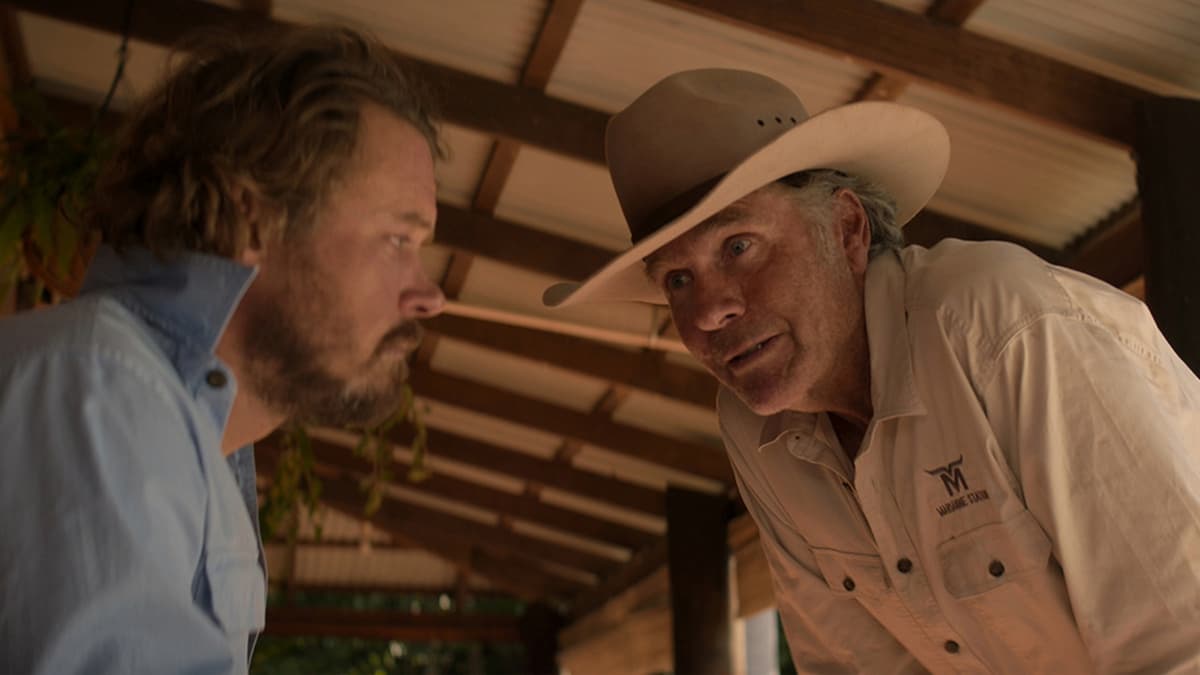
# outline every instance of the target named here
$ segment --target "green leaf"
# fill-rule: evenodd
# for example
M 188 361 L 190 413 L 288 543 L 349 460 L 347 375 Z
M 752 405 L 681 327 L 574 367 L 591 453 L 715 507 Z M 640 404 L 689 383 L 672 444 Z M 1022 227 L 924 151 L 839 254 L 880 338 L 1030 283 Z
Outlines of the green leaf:
M 21 239 L 25 229 L 26 220 L 23 216 L 25 210 L 22 203 L 13 200 L 6 204 L 3 214 L 0 218 L 0 261 L 7 262 L 19 256 Z
M 54 212 L 54 204 L 46 194 L 41 192 L 34 192 L 30 204 L 30 220 L 29 227 L 35 244 L 44 257 L 53 252 L 55 247 L 53 224 Z

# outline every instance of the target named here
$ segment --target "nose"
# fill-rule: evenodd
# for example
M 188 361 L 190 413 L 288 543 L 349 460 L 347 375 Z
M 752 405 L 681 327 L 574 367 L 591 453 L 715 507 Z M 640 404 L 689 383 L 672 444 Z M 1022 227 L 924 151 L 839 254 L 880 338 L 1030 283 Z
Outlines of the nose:
M 403 292 L 400 302 L 402 312 L 406 317 L 421 318 L 428 318 L 438 315 L 445 309 L 445 297 L 441 288 L 428 277 L 423 270 L 418 272 L 416 282 Z
M 697 281 L 693 293 L 695 325 L 703 331 L 710 332 L 723 328 L 744 314 L 745 308 L 744 300 L 739 288 L 727 279 L 722 278 L 702 283 Z

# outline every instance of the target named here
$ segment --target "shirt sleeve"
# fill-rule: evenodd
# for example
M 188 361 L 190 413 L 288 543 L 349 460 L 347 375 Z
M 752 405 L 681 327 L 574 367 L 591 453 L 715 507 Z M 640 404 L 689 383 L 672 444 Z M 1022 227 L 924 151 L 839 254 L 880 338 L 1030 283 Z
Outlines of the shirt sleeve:
M 38 356 L 18 364 L 0 377 L 0 430 L 6 442 L 0 461 L 0 531 L 4 532 L 0 563 L 5 598 L 0 613 L 0 671 L 50 673 L 226 673 L 236 668 L 226 639 L 216 622 L 192 602 L 193 585 L 201 556 L 207 494 L 194 436 L 178 395 L 142 367 L 118 355 L 93 353 Z
M 1015 334 L 1003 348 L 982 394 L 998 438 L 1019 475 L 1026 504 L 1053 541 L 1055 558 L 1061 564 L 1077 625 L 1099 673 L 1175 673 L 1200 669 L 1200 383 L 1154 329 L 1149 315 L 1141 308 L 1126 330 L 1114 320 L 1099 321 L 1084 314 L 1043 316 Z

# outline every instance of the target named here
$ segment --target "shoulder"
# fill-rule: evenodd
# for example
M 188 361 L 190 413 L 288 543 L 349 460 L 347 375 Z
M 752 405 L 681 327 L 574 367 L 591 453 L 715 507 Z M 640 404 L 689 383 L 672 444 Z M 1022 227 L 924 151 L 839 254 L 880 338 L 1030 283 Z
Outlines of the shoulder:
M 983 309 L 1015 316 L 1035 312 L 1065 310 L 1070 307 L 1069 299 L 1055 279 L 1055 267 L 1020 246 L 1003 242 L 969 242 L 951 239 L 940 242 L 932 248 L 908 247 L 899 254 L 907 277 L 905 301 L 910 309 L 947 308 L 966 316 Z
M 181 465 L 195 467 L 199 458 L 190 399 L 177 375 L 139 320 L 117 303 L 98 296 L 5 319 L 0 336 L 0 434 L 26 448 L 26 453 L 9 453 L 2 462 L 10 470 L 43 472 L 58 468 L 80 480 L 91 480 L 84 472 L 115 463 L 131 474 L 155 475 L 176 472 Z M 31 462 L 34 449 L 43 462 Z
M 1012 336 L 1048 317 L 1075 317 L 1080 309 L 1059 280 L 1063 271 L 1021 247 L 1003 242 L 972 242 L 945 240 L 931 248 L 909 247 L 900 252 L 900 262 L 905 274 L 904 302 L 910 330 L 923 334 L 922 325 L 929 325 L 954 342 L 956 337 L 966 342 L 981 357 L 993 356 Z

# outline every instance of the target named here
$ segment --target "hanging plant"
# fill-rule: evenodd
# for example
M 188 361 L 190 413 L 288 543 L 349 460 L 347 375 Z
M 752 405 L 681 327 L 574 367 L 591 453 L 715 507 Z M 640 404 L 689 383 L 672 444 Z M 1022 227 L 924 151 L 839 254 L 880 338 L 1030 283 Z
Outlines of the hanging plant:
M 410 386 L 406 384 L 403 390 L 403 399 L 401 405 L 393 415 L 379 425 L 365 430 L 354 450 L 355 454 L 368 460 L 373 468 L 372 472 L 362 480 L 360 486 L 367 496 L 364 514 L 368 518 L 374 515 L 382 504 L 385 489 L 393 477 L 392 430 L 402 424 L 407 424 L 416 432 L 410 447 L 413 455 L 407 475 L 408 482 L 420 482 L 429 477 L 430 473 L 425 464 L 427 432 L 421 416 L 418 411 L 416 399 Z
M 19 283 L 29 283 L 33 290 L 19 298 L 19 307 L 25 308 L 75 295 L 78 291 L 85 271 L 99 239 L 99 233 L 83 226 L 81 214 L 102 165 L 111 150 L 111 139 L 92 128 L 86 129 L 59 124 L 49 111 L 45 100 L 33 89 L 15 89 L 10 98 L 22 122 L 17 129 L 5 137 L 0 182 L 0 296 L 6 296 Z
M 316 473 L 316 462 L 308 432 L 303 425 L 293 424 L 288 427 L 283 436 L 281 452 L 270 486 L 260 506 L 260 519 L 264 539 L 283 534 L 289 543 L 294 541 L 299 530 L 299 513 L 305 513 L 313 525 L 315 538 L 320 539 L 322 528 L 319 510 L 320 504 L 321 482 Z M 420 482 L 432 475 L 426 466 L 427 446 L 427 433 L 417 401 L 410 386 L 406 384 L 403 390 L 403 399 L 395 413 L 379 424 L 363 430 L 353 452 L 370 464 L 371 470 L 358 484 L 365 497 L 363 516 L 369 520 L 381 507 L 387 486 L 394 481 L 393 431 L 404 425 L 415 431 L 410 447 L 412 458 L 406 478 L 409 482 Z

